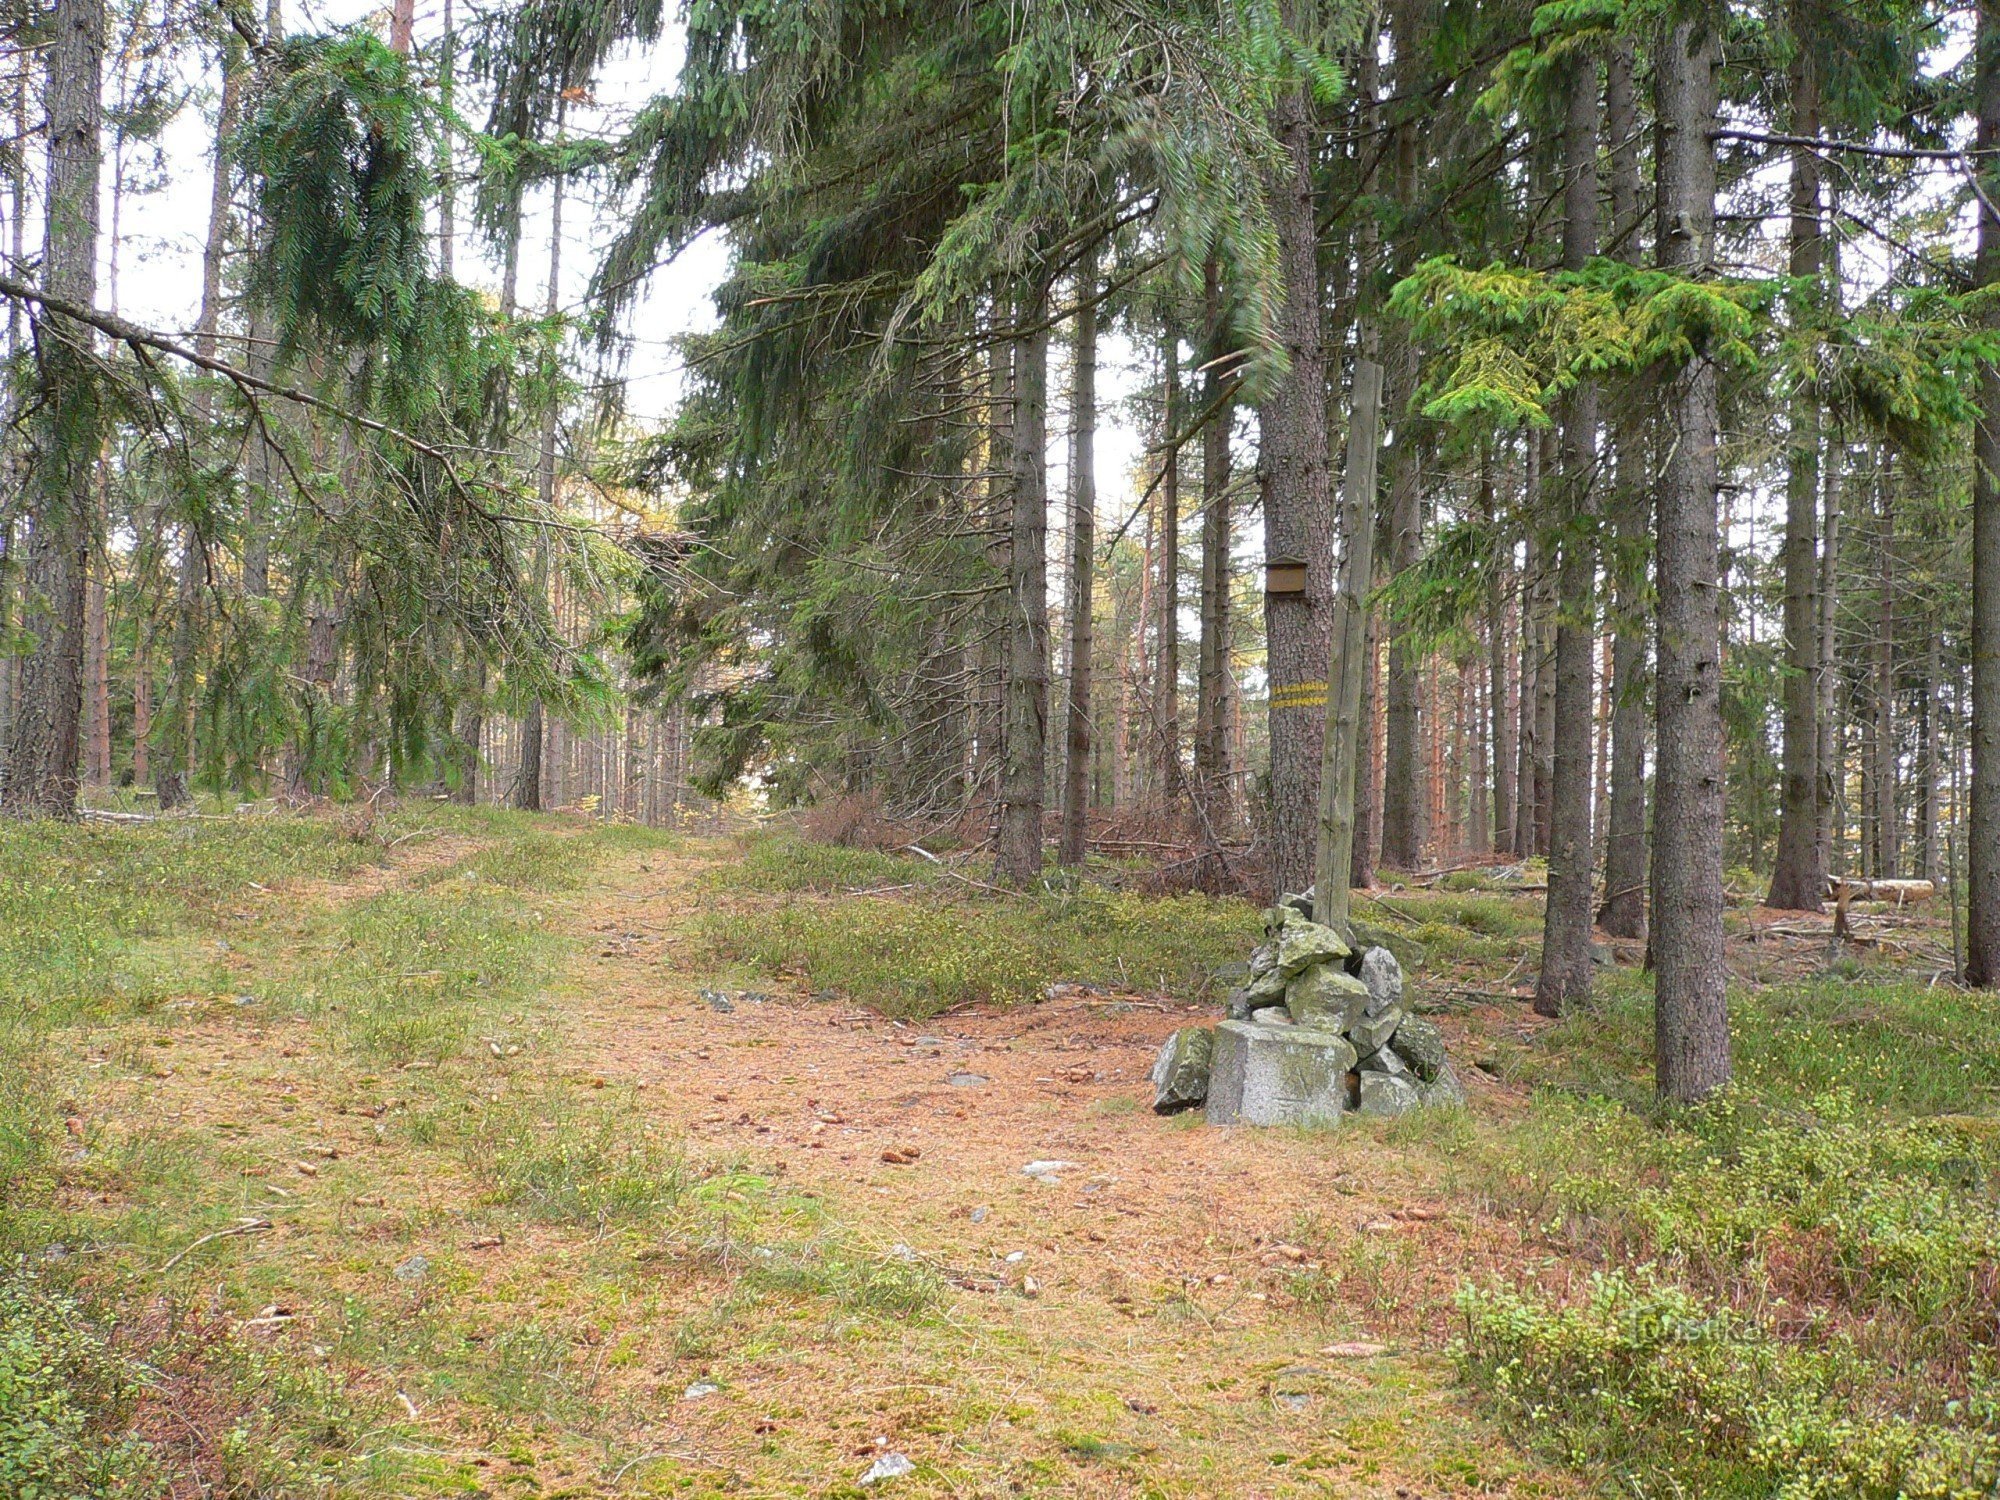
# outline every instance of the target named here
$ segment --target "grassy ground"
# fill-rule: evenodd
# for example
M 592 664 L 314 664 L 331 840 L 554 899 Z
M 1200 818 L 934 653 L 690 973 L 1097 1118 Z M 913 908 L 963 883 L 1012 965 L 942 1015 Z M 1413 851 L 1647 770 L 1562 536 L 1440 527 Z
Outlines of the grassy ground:
M 259 816 L 134 827 L 0 828 L 0 1493 L 29 1495 L 842 1494 L 891 1446 L 918 1461 L 895 1493 L 1986 1495 L 2000 1470 L 1993 1345 L 2000 1284 L 2000 1025 L 1987 1003 L 1910 977 L 1896 959 L 1742 950 L 1733 1002 L 1741 1087 L 1702 1111 L 1663 1116 L 1646 1091 L 1650 1009 L 1641 975 L 1612 966 L 1591 1012 L 1551 1026 L 1494 997 L 1533 971 L 1536 901 L 1468 874 L 1445 889 L 1382 892 L 1366 914 L 1428 951 L 1425 987 L 1474 1086 L 1472 1110 L 1313 1137 L 1216 1132 L 1142 1112 L 1144 1051 L 1254 938 L 1257 914 L 1241 903 L 1137 898 L 1086 880 L 1004 899 L 928 862 L 764 837 L 707 844 L 592 824 L 419 804 L 369 820 Z M 1106 1163 L 1082 1187 L 1040 1193 L 1014 1170 L 1032 1153 Z M 992 1075 L 984 1094 L 918 1087 L 927 1059 Z M 980 1005 L 949 1038 L 869 1019 L 935 1020 Z M 707 986 L 739 995 L 726 1024 L 697 995 Z M 902 1142 L 923 1146 L 916 1167 L 883 1165 Z

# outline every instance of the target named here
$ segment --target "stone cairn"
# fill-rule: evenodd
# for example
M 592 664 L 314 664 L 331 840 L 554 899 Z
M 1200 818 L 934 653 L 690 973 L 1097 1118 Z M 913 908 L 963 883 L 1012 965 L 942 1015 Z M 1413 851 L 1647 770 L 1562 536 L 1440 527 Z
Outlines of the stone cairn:
M 1356 952 L 1335 931 L 1310 920 L 1311 893 L 1288 898 L 1267 914 L 1267 941 L 1250 956 L 1248 983 L 1228 996 L 1228 1018 L 1215 1027 L 1182 1027 L 1164 1042 L 1152 1071 L 1156 1112 L 1171 1113 L 1204 1104 L 1209 1124 L 1332 1125 L 1350 1111 L 1366 1116 L 1394 1116 L 1422 1106 L 1463 1103 L 1464 1095 L 1447 1058 L 1438 1027 L 1406 1008 L 1402 967 L 1388 947 L 1367 945 Z

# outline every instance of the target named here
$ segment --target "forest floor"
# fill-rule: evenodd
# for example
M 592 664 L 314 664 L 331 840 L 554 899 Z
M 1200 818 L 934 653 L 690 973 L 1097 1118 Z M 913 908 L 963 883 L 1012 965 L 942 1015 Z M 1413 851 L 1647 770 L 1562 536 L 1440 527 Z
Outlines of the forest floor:
M 120 1428 L 151 1445 L 91 1459 L 129 1492 L 562 1495 L 1562 1495 L 1606 1492 L 1614 1474 L 1588 1439 L 1525 1448 L 1466 1378 L 1464 1287 L 1527 1286 L 1572 1299 L 1609 1260 L 1607 1236 L 1552 1216 L 1548 1166 L 1604 1120 L 1540 1119 L 1537 1100 L 1587 1092 L 1625 1115 L 1644 1108 L 1643 1034 L 1630 967 L 1605 970 L 1610 1012 L 1549 1024 L 1511 997 L 1533 955 L 1537 902 L 1470 873 L 1379 896 L 1380 915 L 1430 951 L 1415 990 L 1437 1014 L 1470 1092 L 1470 1108 L 1318 1132 L 1223 1130 L 1150 1113 L 1146 1069 L 1169 1030 L 1216 1013 L 1208 972 L 1247 951 L 1258 919 L 1243 903 L 1144 899 L 1086 883 L 1034 899 L 993 896 L 937 866 L 769 835 L 706 838 L 419 805 L 373 820 L 284 817 L 12 836 L 0 888 L 20 1019 L 0 1031 L 0 1167 L 8 1254 L 30 1255 L 0 1298 L 0 1336 L 50 1317 L 85 1331 L 65 1356 L 75 1427 Z M 1920 970 L 1943 929 L 1897 926 L 1893 949 L 1830 950 L 1810 917 L 1773 936 L 1748 911 L 1732 917 L 1734 966 L 1783 1020 L 1739 1054 L 1750 1078 L 1772 1069 L 1785 1026 L 1826 1021 L 1785 1008 L 1793 968 L 1899 963 L 1824 1054 L 1786 1088 L 1836 1087 L 1938 1018 Z M 1900 1113 L 1922 1115 L 2000 1087 L 2000 1060 L 1985 1035 L 1966 1055 L 1882 1085 Z

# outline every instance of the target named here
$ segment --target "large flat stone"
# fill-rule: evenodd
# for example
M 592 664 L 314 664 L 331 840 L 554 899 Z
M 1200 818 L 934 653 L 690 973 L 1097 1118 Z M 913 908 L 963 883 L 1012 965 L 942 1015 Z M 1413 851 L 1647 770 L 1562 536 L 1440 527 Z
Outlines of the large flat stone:
M 1337 932 L 1299 915 L 1290 908 L 1279 907 L 1272 914 L 1278 925 L 1273 938 L 1276 960 L 1276 971 L 1288 980 L 1314 965 L 1347 957 L 1350 950 Z
M 1337 1123 L 1346 1106 L 1346 1075 L 1356 1062 L 1354 1048 L 1339 1035 L 1298 1026 L 1271 1026 L 1252 1021 L 1226 1021 L 1216 1028 L 1207 1099 L 1207 1120 L 1213 1124 L 1286 1125 L 1329 1125 Z

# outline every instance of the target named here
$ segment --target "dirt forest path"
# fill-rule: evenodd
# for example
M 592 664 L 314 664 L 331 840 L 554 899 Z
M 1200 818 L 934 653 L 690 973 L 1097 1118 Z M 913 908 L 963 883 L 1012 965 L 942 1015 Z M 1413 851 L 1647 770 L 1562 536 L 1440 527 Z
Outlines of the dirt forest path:
M 663 1417 L 661 1444 L 686 1443 L 739 1472 L 757 1493 L 758 1453 L 780 1410 L 804 1413 L 827 1435 L 829 1476 L 891 1450 L 977 1480 L 937 1492 L 1209 1495 L 1551 1493 L 1560 1489 L 1497 1443 L 1466 1410 L 1441 1351 L 1449 1326 L 1449 1292 L 1483 1231 L 1426 1184 L 1438 1161 L 1385 1145 L 1378 1125 L 1327 1135 L 1206 1129 L 1196 1116 L 1154 1117 L 1145 1075 L 1163 1036 L 1213 1011 L 1136 997 L 1062 991 L 1036 1007 L 977 1008 L 905 1025 L 834 999 L 710 990 L 690 919 L 719 901 L 808 899 L 720 892 L 708 875 L 730 846 L 613 856 L 560 918 L 585 942 L 563 1024 L 573 1063 L 623 1091 L 703 1158 L 729 1161 L 813 1192 L 875 1254 L 934 1267 L 951 1291 L 940 1327 L 909 1330 L 894 1348 L 738 1348 L 688 1376 L 720 1389 Z

